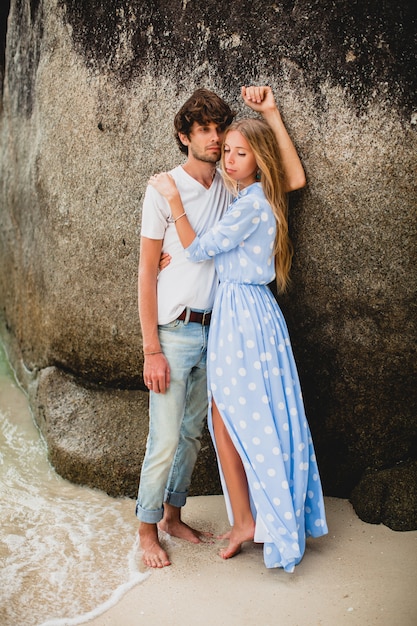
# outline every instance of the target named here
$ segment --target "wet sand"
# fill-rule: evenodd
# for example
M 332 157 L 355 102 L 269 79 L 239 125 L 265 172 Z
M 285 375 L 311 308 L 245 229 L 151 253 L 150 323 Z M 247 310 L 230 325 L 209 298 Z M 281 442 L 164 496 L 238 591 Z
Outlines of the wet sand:
M 261 545 L 246 544 L 241 554 L 227 561 L 218 558 L 217 549 L 225 542 L 205 543 L 196 546 L 164 535 L 163 540 L 172 560 L 172 566 L 153 571 L 148 578 L 128 592 L 116 605 L 100 616 L 88 622 L 92 626 L 160 626 L 246 626 L 342 626 L 346 624 L 358 626 L 416 626 L 417 619 L 417 531 L 399 533 L 381 525 L 366 524 L 358 518 L 347 500 L 326 498 L 329 534 L 321 538 L 308 540 L 305 557 L 292 575 L 279 570 L 267 570 L 263 564 Z M 184 520 L 197 527 L 219 534 L 229 529 L 222 496 L 191 497 L 184 510 Z

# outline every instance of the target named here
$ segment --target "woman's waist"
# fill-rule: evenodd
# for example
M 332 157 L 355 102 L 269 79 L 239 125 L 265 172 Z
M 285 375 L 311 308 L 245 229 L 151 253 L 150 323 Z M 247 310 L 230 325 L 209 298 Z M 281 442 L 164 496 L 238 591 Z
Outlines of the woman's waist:
M 222 286 L 235 286 L 246 287 L 251 288 L 251 287 L 255 288 L 259 287 L 260 288 L 268 287 L 268 286 L 272 281 L 265 282 L 253 281 L 234 279 L 220 279 L 219 283 L 219 287 Z

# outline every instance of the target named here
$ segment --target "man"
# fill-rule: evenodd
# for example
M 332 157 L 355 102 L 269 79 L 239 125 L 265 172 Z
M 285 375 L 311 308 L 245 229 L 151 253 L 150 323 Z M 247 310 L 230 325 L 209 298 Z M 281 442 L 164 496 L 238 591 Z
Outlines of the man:
M 158 537 L 158 527 L 171 535 L 199 544 L 202 534 L 181 521 L 181 508 L 185 503 L 198 451 L 207 410 L 206 365 L 206 347 L 211 311 L 217 282 L 213 261 L 196 264 L 189 263 L 180 244 L 168 203 L 149 185 L 143 203 L 139 279 L 139 311 L 143 340 L 144 358 L 144 380 L 150 391 L 150 425 L 146 451 L 141 474 L 135 515 L 140 519 L 139 533 L 144 563 L 150 567 L 170 566 L 170 560 Z M 234 116 L 229 106 L 214 93 L 205 89 L 198 89 L 187 101 L 176 115 L 174 122 L 179 149 L 188 156 L 186 162 L 170 172 L 175 181 L 190 223 L 198 235 L 214 227 L 231 200 L 215 164 L 220 160 L 222 137 Z M 269 87 L 242 88 L 242 97 L 249 107 L 261 113 L 275 131 L 282 153 L 284 170 L 287 176 L 287 191 L 304 186 L 304 173 L 293 144 L 287 133 Z M 163 272 L 159 272 L 161 253 L 169 254 L 170 262 Z

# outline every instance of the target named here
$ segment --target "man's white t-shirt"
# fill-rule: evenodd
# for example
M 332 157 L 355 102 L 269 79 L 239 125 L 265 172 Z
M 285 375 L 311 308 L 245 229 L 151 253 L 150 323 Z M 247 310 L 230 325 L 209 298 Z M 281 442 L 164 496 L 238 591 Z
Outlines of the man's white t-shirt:
M 177 318 L 187 306 L 194 310 L 208 311 L 212 309 L 218 280 L 215 271 L 214 260 L 209 260 L 198 263 L 193 263 L 186 259 L 183 248 L 178 237 L 175 225 L 172 220 L 171 212 L 168 202 L 152 187 L 148 185 L 143 202 L 141 236 L 151 239 L 163 240 L 163 251 L 171 255 L 171 263 L 159 273 L 157 289 L 158 307 L 158 325 L 166 324 Z M 224 186 L 220 172 L 217 171 L 209 190 L 184 171 L 181 165 L 170 171 L 178 188 L 187 217 L 196 234 L 200 236 L 217 223 L 232 200 L 231 196 Z

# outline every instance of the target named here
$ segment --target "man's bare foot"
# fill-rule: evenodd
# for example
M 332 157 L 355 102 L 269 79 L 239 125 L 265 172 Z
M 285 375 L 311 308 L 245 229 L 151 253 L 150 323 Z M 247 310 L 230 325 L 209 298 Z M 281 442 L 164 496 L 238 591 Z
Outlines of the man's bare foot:
M 143 553 L 141 558 L 146 566 L 154 568 L 162 568 L 171 564 L 171 563 L 167 554 L 160 544 L 158 536 L 157 524 L 140 523 L 139 530 L 140 545 Z
M 201 542 L 201 539 L 213 537 L 212 533 L 205 532 L 201 532 L 189 526 L 181 520 L 181 507 L 176 507 L 166 502 L 164 504 L 164 514 L 163 518 L 158 525 L 159 529 L 174 537 L 180 538 L 196 544 Z
M 196 544 L 201 542 L 202 538 L 208 538 L 213 537 L 211 533 L 199 531 L 191 527 L 180 519 L 169 520 L 164 518 L 158 525 L 159 529 L 174 537 L 180 538 Z
M 242 544 L 247 541 L 253 541 L 255 529 L 255 523 L 246 526 L 238 527 L 235 525 L 230 532 L 225 534 L 224 538 L 229 538 L 229 543 L 227 547 L 219 551 L 219 555 L 224 559 L 228 559 L 239 554 L 242 548 Z

